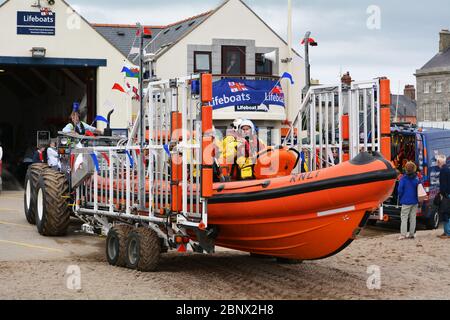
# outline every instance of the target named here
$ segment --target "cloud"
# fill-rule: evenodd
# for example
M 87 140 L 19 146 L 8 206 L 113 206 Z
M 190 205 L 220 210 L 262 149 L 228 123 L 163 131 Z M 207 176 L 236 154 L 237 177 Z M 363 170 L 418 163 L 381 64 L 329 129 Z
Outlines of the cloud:
M 319 46 L 311 49 L 312 76 L 324 82 L 335 82 L 340 70 L 349 71 L 357 78 L 363 80 L 383 75 L 391 77 L 394 89 L 401 82 L 415 83 L 414 72 L 435 55 L 438 49 L 438 33 L 443 28 L 450 28 L 450 21 L 447 16 L 450 11 L 450 2 L 446 0 L 411 1 L 389 0 L 303 0 L 293 2 L 293 26 L 294 48 L 303 55 L 303 49 L 300 42 L 306 31 L 310 30 Z M 104 23 L 121 23 L 132 24 L 138 22 L 153 25 L 166 25 L 215 8 L 223 1 L 219 0 L 129 0 L 125 1 L 113 0 L 68 0 L 89 22 Z M 272 29 L 287 39 L 287 0 L 276 1 L 270 0 L 244 0 Z M 367 26 L 368 15 L 367 10 L 372 4 L 380 8 L 380 30 L 370 30 Z

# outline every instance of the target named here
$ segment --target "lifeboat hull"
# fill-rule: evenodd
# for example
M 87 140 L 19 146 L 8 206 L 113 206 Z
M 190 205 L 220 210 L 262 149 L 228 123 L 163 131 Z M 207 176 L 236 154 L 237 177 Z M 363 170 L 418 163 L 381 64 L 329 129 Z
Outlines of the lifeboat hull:
M 325 258 L 337 253 L 350 244 L 365 224 L 369 213 L 377 209 L 392 193 L 397 175 L 391 164 L 380 156 L 376 157 L 363 153 L 353 160 L 334 167 L 309 173 L 261 181 L 240 182 L 214 185 L 215 196 L 208 201 L 208 224 L 217 228 L 216 245 L 237 250 L 265 255 L 294 259 L 309 260 Z

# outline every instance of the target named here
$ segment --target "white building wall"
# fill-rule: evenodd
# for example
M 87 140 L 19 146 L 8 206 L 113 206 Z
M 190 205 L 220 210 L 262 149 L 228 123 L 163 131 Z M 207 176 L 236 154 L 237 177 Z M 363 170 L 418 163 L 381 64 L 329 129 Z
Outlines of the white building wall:
M 65 3 L 60 0 L 55 1 L 55 5 L 50 7 L 56 14 L 56 36 L 17 35 L 17 11 L 38 11 L 38 9 L 30 7 L 37 2 L 33 0 L 12 0 L 0 7 L 0 19 L 1 23 L 0 34 L 0 56 L 31 57 L 31 47 L 46 47 L 46 57 L 51 58 L 96 59 L 107 59 L 107 67 L 98 67 L 97 78 L 97 113 L 106 117 L 110 107 L 103 106 L 108 99 L 116 106 L 115 111 L 111 119 L 112 127 L 125 127 L 127 114 L 130 114 L 125 106 L 127 99 L 126 95 L 111 91 L 115 82 L 123 84 L 123 76 L 120 72 L 125 62 L 125 57 Z M 63 106 L 69 109 L 71 106 Z
M 207 19 L 187 36 L 160 57 L 157 63 L 156 70 L 157 76 L 164 79 L 187 75 L 188 58 L 187 51 L 187 45 L 212 45 L 213 39 L 227 39 L 254 40 L 256 47 L 272 47 L 279 48 L 279 58 L 280 60 L 288 57 L 288 46 L 275 34 L 242 3 L 238 0 L 231 0 Z M 292 73 L 295 83 L 290 89 L 291 96 L 287 98 L 288 103 L 286 112 L 289 120 L 292 120 L 296 113 L 301 101 L 301 91 L 305 84 L 304 75 L 304 60 L 293 52 Z M 288 71 L 287 63 L 278 62 L 280 75 Z M 282 85 L 285 92 L 287 92 L 288 80 L 283 80 Z M 252 114 L 240 113 L 237 116 L 251 118 Z M 232 113 L 229 118 L 235 117 L 236 113 Z M 258 117 L 264 118 L 264 115 L 258 113 Z M 270 114 L 267 114 L 267 120 L 270 120 Z

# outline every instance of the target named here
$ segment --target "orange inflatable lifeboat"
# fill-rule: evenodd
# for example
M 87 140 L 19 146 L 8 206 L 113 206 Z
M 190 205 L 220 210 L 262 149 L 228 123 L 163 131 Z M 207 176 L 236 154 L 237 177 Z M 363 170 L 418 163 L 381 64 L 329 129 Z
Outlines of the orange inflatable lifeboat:
M 382 202 L 392 193 L 397 175 L 391 164 L 378 154 L 362 153 L 352 160 L 330 168 L 307 173 L 270 177 L 280 172 L 284 173 L 292 169 L 292 160 L 285 150 L 273 149 L 268 153 L 283 153 L 278 168 L 273 170 L 272 174 L 263 174 L 258 163 L 255 167 L 255 174 L 262 178 L 257 180 L 221 183 L 214 183 L 214 195 L 208 202 L 208 225 L 216 229 L 215 245 L 242 251 L 285 258 L 307 260 L 324 258 L 336 254 L 349 245 L 365 224 L 370 213 L 377 209 Z
M 216 245 L 242 251 L 284 258 L 306 260 L 326 258 L 339 252 L 351 243 L 367 221 L 370 213 L 375 210 L 392 194 L 397 176 L 397 172 L 390 163 L 379 154 L 362 153 L 350 161 L 326 169 L 300 174 L 291 174 L 300 158 L 299 152 L 293 149 L 271 147 L 259 154 L 254 170 L 257 179 L 253 180 L 213 183 L 213 197 L 208 200 L 208 227 Z M 108 189 L 109 181 L 100 180 L 99 187 Z M 164 186 L 159 191 L 169 192 L 170 185 Z M 118 181 L 114 181 L 115 189 Z M 196 238 L 192 232 L 192 239 Z M 146 189 L 148 193 L 148 183 Z

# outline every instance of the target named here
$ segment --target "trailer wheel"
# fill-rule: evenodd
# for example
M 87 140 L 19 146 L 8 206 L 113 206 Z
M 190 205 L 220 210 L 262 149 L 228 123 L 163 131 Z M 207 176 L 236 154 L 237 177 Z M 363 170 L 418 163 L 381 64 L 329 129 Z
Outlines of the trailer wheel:
M 24 190 L 24 209 L 26 220 L 31 224 L 36 224 L 35 218 L 36 216 L 36 209 L 37 187 L 41 173 L 48 167 L 48 164 L 38 163 L 36 164 L 32 164 L 28 169 L 25 177 Z
M 135 269 L 139 271 L 146 272 L 155 271 L 159 262 L 161 251 L 160 239 L 159 238 L 155 231 L 145 228 L 137 228 L 130 232 L 127 239 L 126 250 L 126 264 L 128 268 Z
M 108 262 L 111 265 L 121 267 L 126 267 L 126 241 L 129 233 L 132 229 L 132 227 L 128 225 L 118 225 L 109 230 L 106 242 L 106 254 Z
M 49 168 L 43 171 L 39 179 L 37 190 L 37 205 L 36 224 L 39 234 L 46 236 L 61 236 L 66 235 L 70 220 L 70 210 L 68 204 L 69 187 L 68 182 L 64 174 Z

